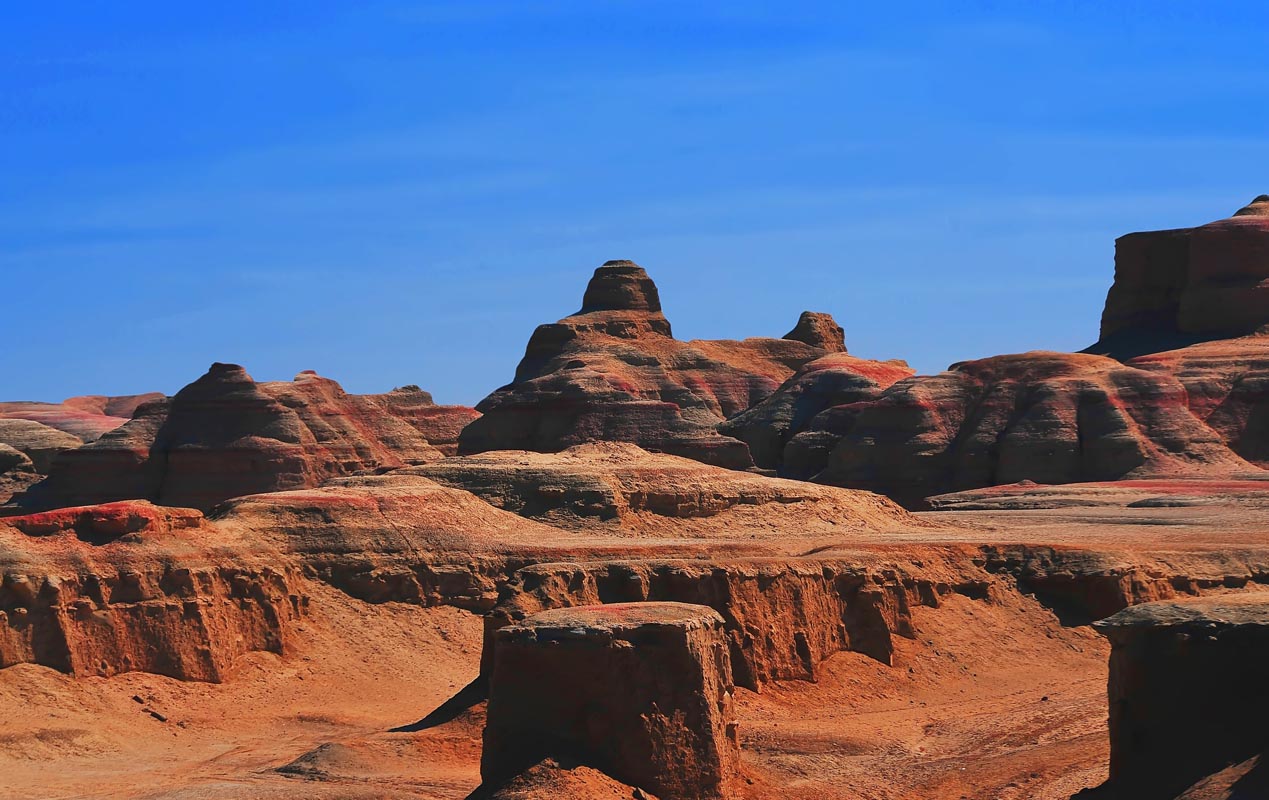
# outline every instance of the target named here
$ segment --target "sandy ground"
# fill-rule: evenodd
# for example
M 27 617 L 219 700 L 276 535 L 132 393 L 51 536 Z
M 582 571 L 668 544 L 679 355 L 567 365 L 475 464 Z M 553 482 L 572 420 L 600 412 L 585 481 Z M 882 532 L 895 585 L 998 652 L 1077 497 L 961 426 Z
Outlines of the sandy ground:
M 365 604 L 316 586 L 321 596 L 298 651 L 285 658 L 259 653 L 244 658 L 231 679 L 222 685 L 191 683 L 140 673 L 76 680 L 42 667 L 24 665 L 0 671 L 0 796 L 58 798 L 464 798 L 477 784 L 483 704 L 458 703 L 436 710 L 477 675 L 481 625 L 478 617 L 455 609 Z M 737 690 L 750 797 L 827 798 L 1062 798 L 1105 779 L 1105 690 L 1107 645 L 1087 628 L 1063 628 L 1052 614 L 1029 598 L 1014 595 L 998 606 L 954 596 L 941 607 L 916 609 L 917 640 L 900 639 L 893 667 L 851 652 L 832 657 L 819 684 L 788 682 L 770 685 L 760 694 Z

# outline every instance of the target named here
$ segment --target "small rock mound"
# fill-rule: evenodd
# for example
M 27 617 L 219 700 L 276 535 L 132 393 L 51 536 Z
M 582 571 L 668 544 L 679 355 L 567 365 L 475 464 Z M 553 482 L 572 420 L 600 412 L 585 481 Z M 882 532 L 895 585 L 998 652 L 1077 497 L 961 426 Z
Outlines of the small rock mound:
M 661 304 L 657 288 L 643 268 L 629 260 L 609 260 L 596 270 L 585 291 L 581 314 L 599 311 L 626 311 L 661 312 Z
M 481 772 L 485 787 L 501 786 L 545 758 L 562 758 L 591 766 L 630 786 L 645 787 L 664 800 L 731 799 L 738 768 L 739 747 L 732 706 L 731 670 L 722 617 L 708 607 L 676 603 L 627 603 L 552 610 L 497 631 Z
M 798 341 L 823 349 L 829 352 L 843 353 L 847 352 L 844 340 L 844 329 L 836 323 L 831 314 L 819 312 L 803 311 L 794 329 L 785 335 L 783 339 Z

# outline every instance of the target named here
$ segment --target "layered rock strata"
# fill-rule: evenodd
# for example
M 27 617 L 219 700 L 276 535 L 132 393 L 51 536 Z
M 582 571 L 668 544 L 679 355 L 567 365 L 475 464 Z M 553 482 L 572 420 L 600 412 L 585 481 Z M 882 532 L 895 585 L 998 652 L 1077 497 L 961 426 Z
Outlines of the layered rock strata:
M 23 508 L 34 509 L 81 505 L 124 499 L 144 499 L 165 505 L 207 509 L 228 498 L 256 493 L 312 487 L 334 477 L 422 463 L 444 457 L 420 432 L 419 411 L 425 400 L 406 391 L 388 401 L 345 393 L 337 383 L 305 371 L 290 382 L 257 383 L 237 365 L 214 364 L 208 373 L 170 399 L 141 405 L 129 422 L 87 446 L 67 454 L 46 480 L 17 500 Z M 411 409 L 397 416 L 392 407 Z
M 1035 352 L 962 363 L 937 376 L 912 378 L 898 382 L 880 397 L 859 410 L 816 481 L 882 492 L 909 505 L 921 505 L 925 497 L 960 490 L 1029 480 L 1038 483 L 1096 482 L 1129 478 L 1223 476 L 1256 471 L 1255 467 L 1231 452 L 1220 435 L 1190 412 L 1186 388 L 1172 375 L 1138 369 L 1099 355 Z
M 1263 688 L 1261 656 L 1269 656 L 1269 594 L 1136 605 L 1094 625 L 1112 641 L 1109 684 L 1111 760 L 1109 780 L 1102 793 L 1112 797 L 1175 797 L 1206 776 L 1264 753 L 1269 741 L 1261 723 L 1269 707 Z
M 164 395 L 160 393 L 148 393 L 139 395 L 117 396 L 106 396 L 94 395 L 69 398 L 61 403 L 49 403 L 12 401 L 0 402 L 0 419 L 23 419 L 33 421 L 75 436 L 83 442 L 90 442 L 125 423 L 140 405 L 163 399 Z
M 552 452 L 589 441 L 621 441 L 730 468 L 748 468 L 754 464 L 743 441 L 719 435 L 715 428 L 721 421 L 763 400 L 801 366 L 833 349 L 844 349 L 833 331 L 840 330 L 826 315 L 808 317 L 785 339 L 755 339 L 681 342 L 672 336 L 670 323 L 663 315 L 656 287 L 643 269 L 630 261 L 611 261 L 597 269 L 587 288 L 580 311 L 553 324 L 539 326 L 533 334 L 512 383 L 487 396 L 476 408 L 484 414 L 460 435 L 460 453 L 474 453 L 492 450 L 528 450 Z
M 307 611 L 308 598 L 300 587 L 299 571 L 271 557 L 261 559 L 217 550 L 206 542 L 215 532 L 199 512 L 189 509 L 164 509 L 139 501 L 88 508 L 71 509 L 0 520 L 0 668 L 19 663 L 36 663 L 79 676 L 106 675 L 135 670 L 161 674 L 185 680 L 220 681 L 228 675 L 238 657 L 249 651 L 285 652 L 294 636 L 294 627 Z
M 481 767 L 482 783 L 496 787 L 547 757 L 577 760 L 630 785 L 648 789 L 665 800 L 731 799 L 738 769 L 739 746 L 732 705 L 731 671 L 721 616 L 707 607 L 675 603 L 632 603 L 560 609 L 537 614 L 497 632 Z

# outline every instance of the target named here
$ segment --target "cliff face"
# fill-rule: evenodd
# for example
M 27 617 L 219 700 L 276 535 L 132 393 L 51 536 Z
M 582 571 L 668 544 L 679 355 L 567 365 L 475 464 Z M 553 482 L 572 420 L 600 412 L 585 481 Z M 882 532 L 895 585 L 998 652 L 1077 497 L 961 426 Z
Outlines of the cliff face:
M 552 452 L 592 440 L 621 441 L 722 466 L 742 468 L 754 465 L 744 442 L 717 434 L 718 423 L 766 398 L 800 366 L 838 347 L 831 318 L 806 316 L 789 338 L 681 342 L 673 337 L 669 321 L 663 316 L 656 287 L 643 269 L 629 261 L 613 261 L 597 269 L 585 293 L 581 311 L 556 323 L 539 326 L 532 336 L 512 383 L 491 394 L 476 407 L 484 415 L 462 431 L 459 452 L 474 453 L 498 449 Z
M 1195 228 L 1129 234 L 1117 240 L 1115 280 L 1108 296 L 1102 319 L 1101 340 L 1113 345 L 1115 339 L 1138 337 L 1137 347 L 1147 346 L 1142 337 L 1166 337 L 1170 335 L 1233 336 L 1252 333 L 1269 322 L 1269 196 L 1260 196 L 1232 217 Z
M 34 509 L 84 505 L 122 499 L 144 499 L 166 505 L 207 509 L 230 497 L 315 486 L 332 477 L 441 459 L 443 453 L 429 443 L 422 431 L 432 431 L 452 445 L 459 422 L 472 416 L 464 410 L 432 405 L 426 393 L 401 390 L 386 395 L 350 396 L 335 382 L 305 371 L 290 382 L 257 383 L 237 365 L 214 364 L 208 373 L 170 399 L 140 405 L 130 421 L 87 446 L 67 454 L 46 479 L 17 500 L 23 508 Z

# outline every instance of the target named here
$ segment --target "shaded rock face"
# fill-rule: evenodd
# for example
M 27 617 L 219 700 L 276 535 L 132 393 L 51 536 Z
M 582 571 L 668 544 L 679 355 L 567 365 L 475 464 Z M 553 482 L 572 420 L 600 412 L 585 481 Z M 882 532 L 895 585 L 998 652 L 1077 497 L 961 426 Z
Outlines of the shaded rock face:
M 1173 376 L 1134 368 L 1102 356 L 1035 352 L 962 363 L 936 376 L 910 378 L 895 384 L 877 400 L 866 404 L 855 415 L 816 481 L 883 492 L 909 505 L 919 506 L 927 496 L 965 489 L 1030 480 L 1039 483 L 1094 482 L 1140 477 L 1223 476 L 1255 469 L 1229 450 L 1220 436 L 1189 411 L 1186 390 Z
M 1145 604 L 1127 609 L 1095 625 L 1112 641 L 1109 686 L 1111 758 L 1107 797 L 1175 797 L 1208 776 L 1262 754 L 1269 742 L 1263 723 L 1269 704 L 1263 689 L 1263 660 L 1269 653 L 1269 595 L 1262 594 Z
M 0 503 L 6 503 L 12 495 L 21 492 L 40 480 L 43 476 L 38 472 L 29 457 L 24 453 L 6 444 L 0 443 Z
M 58 454 L 64 451 L 76 449 L 83 444 L 82 440 L 73 435 L 34 421 L 23 419 L 0 419 L 0 442 L 22 452 L 29 457 L 35 469 L 40 473 L 47 474 Z
M 68 453 L 45 480 L 17 500 L 22 507 L 34 509 L 84 505 L 121 499 L 147 499 L 161 504 L 206 509 L 230 497 L 314 486 L 331 477 L 428 461 L 443 457 L 412 424 L 397 416 L 373 396 L 348 395 L 335 382 L 306 371 L 290 382 L 256 383 L 241 366 L 215 363 L 207 373 L 169 400 L 140 405 L 131 421 L 84 448 Z
M 1117 241 L 1115 281 L 1109 293 L 1102 321 L 1101 337 L 1104 342 L 1143 335 L 1156 338 L 1172 335 L 1235 335 L 1253 332 L 1269 322 L 1269 202 L 1259 197 L 1230 218 L 1194 228 L 1128 234 Z
M 809 479 L 823 470 L 832 448 L 850 426 L 861 403 L 878 398 L 886 388 L 915 373 L 902 361 L 881 362 L 855 358 L 842 351 L 816 359 L 805 365 L 768 398 L 721 424 L 719 431 L 746 442 L 757 466 L 776 470 L 784 477 Z
M 789 339 L 757 339 L 683 342 L 673 338 L 669 322 L 661 312 L 658 291 L 643 269 L 629 261 L 609 262 L 595 271 L 578 314 L 535 329 L 512 383 L 494 392 L 476 407 L 484 415 L 461 432 L 459 451 L 465 454 L 504 449 L 552 452 L 590 441 L 622 441 L 731 468 L 746 468 L 754 465 L 744 443 L 716 432 L 718 423 L 764 399 L 801 366 L 827 352 L 822 346 Z M 821 329 L 831 324 L 821 319 L 816 325 Z
M 665 800 L 692 800 L 696 798 L 731 798 L 739 760 L 739 747 L 732 706 L 733 687 L 722 618 L 710 608 L 676 603 L 631 603 L 554 610 L 538 614 L 497 632 L 481 770 L 483 785 L 497 787 L 547 757 L 572 759 L 595 768 L 626 784 L 647 789 Z

